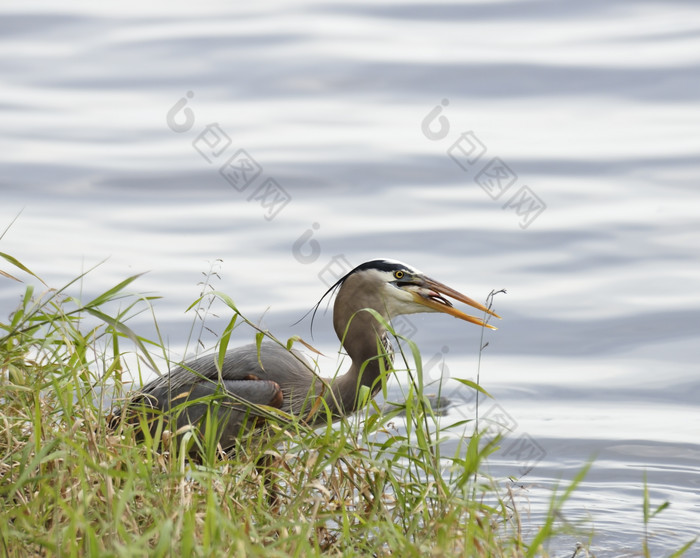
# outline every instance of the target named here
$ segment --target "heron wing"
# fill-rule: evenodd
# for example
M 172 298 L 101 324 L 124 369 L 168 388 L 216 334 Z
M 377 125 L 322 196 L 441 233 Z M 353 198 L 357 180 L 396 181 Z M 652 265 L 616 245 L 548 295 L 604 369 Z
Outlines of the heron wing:
M 290 411 L 289 404 L 285 404 L 285 390 L 306 392 L 311 384 L 312 374 L 299 354 L 290 352 L 276 344 L 264 343 L 259 347 L 254 344 L 243 346 L 226 353 L 220 372 L 218 368 L 215 354 L 204 356 L 177 367 L 144 386 L 132 401 L 131 405 L 143 404 L 164 411 L 173 410 L 178 431 L 189 424 L 204 427 L 204 419 L 214 411 L 218 417 L 217 427 L 223 448 L 231 447 L 240 436 L 241 428 L 259 425 L 263 413 L 254 406 L 263 405 Z

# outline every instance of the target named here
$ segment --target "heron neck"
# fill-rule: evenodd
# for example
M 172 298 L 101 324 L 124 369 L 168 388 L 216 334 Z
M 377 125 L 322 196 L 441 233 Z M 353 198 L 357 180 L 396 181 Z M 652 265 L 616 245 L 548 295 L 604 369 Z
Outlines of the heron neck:
M 328 402 L 341 415 L 349 414 L 357 410 L 360 406 L 360 392 L 362 387 L 368 387 L 374 397 L 380 387 L 379 379 L 383 365 L 385 370 L 391 366 L 390 349 L 385 329 L 372 314 L 366 311 L 355 311 L 348 320 L 335 320 L 335 326 L 336 332 L 352 362 L 350 369 L 343 375 L 337 378 L 332 384 L 335 402 Z

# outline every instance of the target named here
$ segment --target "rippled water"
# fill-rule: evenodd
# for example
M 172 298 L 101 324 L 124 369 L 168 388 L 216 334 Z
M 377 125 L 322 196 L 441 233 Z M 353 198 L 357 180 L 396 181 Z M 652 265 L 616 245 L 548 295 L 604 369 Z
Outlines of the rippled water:
M 653 505 L 672 503 L 649 527 L 654 555 L 667 554 L 700 532 L 700 410 L 700 267 L 697 260 L 700 243 L 700 7 L 694 2 L 503 2 L 489 3 L 266 2 L 261 8 L 223 3 L 17 4 L 0 8 L 1 228 L 22 212 L 0 243 L 0 250 L 15 255 L 55 287 L 108 257 L 82 285 L 86 294 L 108 288 L 130 274 L 149 271 L 135 286 L 165 296 L 155 306 L 162 330 L 175 353 L 184 351 L 192 316 L 184 313 L 212 262 L 221 277 L 214 284 L 281 337 L 308 332 L 308 323 L 292 326 L 324 291 L 326 283 L 347 267 L 380 255 L 401 259 L 479 299 L 502 287 L 495 309 L 504 317 L 481 358 L 481 382 L 496 398 L 482 403 L 481 417 L 511 429 L 490 467 L 497 477 L 515 476 L 530 530 L 538 526 L 554 486 L 574 477 L 590 458 L 597 458 L 584 484 L 564 508 L 564 518 L 578 529 L 552 552 L 565 556 L 580 539 L 600 556 L 636 556 L 642 547 L 642 482 L 646 473 Z M 403 325 L 419 344 L 433 377 L 475 377 L 480 331 L 438 316 L 412 316 Z M 450 417 L 473 416 L 471 396 L 446 383 L 454 402 Z M 314 342 L 332 355 L 337 347 L 326 315 L 318 322 Z M 7 280 L 0 282 L 0 311 L 9 313 L 22 289 Z M 151 332 L 146 316 L 134 323 Z

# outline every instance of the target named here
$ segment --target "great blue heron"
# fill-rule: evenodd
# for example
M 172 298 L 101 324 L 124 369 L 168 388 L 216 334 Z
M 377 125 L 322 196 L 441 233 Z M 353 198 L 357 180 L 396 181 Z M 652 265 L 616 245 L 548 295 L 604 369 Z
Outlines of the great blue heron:
M 218 426 L 217 438 L 225 451 L 234 448 L 241 435 L 243 425 L 258 424 L 261 419 L 260 406 L 272 407 L 303 418 L 312 426 L 330 416 L 334 419 L 355 412 L 361 403 L 358 396 L 363 386 L 370 388 L 373 397 L 379 391 L 381 370 L 390 369 L 392 356 L 385 325 L 368 309 L 372 309 L 387 322 L 398 315 L 422 312 L 441 312 L 484 327 L 496 329 L 478 318 L 470 316 L 455 308 L 444 296 L 450 297 L 493 316 L 500 317 L 481 304 L 405 264 L 393 260 L 377 259 L 359 265 L 334 284 L 322 298 L 338 289 L 333 312 L 334 329 L 352 363 L 347 373 L 332 379 L 320 379 L 300 353 L 271 342 L 243 346 L 226 352 L 220 372 L 217 368 L 215 355 L 199 357 L 145 385 L 130 403 L 130 408 L 137 405 L 154 408 L 167 413 L 180 404 L 183 408 L 176 415 L 176 426 L 201 425 L 213 400 L 217 400 Z

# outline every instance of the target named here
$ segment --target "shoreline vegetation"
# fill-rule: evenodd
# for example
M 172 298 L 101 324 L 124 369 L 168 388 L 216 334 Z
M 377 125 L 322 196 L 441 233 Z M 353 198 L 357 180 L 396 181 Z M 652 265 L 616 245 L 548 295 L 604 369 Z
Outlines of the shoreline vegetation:
M 139 380 L 147 369 L 158 370 L 153 354 L 169 360 L 164 342 L 142 338 L 127 323 L 140 312 L 152 312 L 153 297 L 128 294 L 126 290 L 139 276 L 132 276 L 86 303 L 71 295 L 86 273 L 59 289 L 52 289 L 17 259 L 1 252 L 0 281 L 14 282 L 24 290 L 18 307 L 8 316 L 0 316 L 0 501 L 0 547 L 3 556 L 308 556 L 464 556 L 523 557 L 550 556 L 550 542 L 568 528 L 560 519 L 563 505 L 585 476 L 589 463 L 566 488 L 553 495 L 547 519 L 526 534 L 511 490 L 483 473 L 487 456 L 498 450 L 499 438 L 488 439 L 477 432 L 461 439 L 457 451 L 443 454 L 442 439 L 473 421 L 450 424 L 437 419 L 423 390 L 422 363 L 417 346 L 402 338 L 394 370 L 408 379 L 405 401 L 382 410 L 369 396 L 362 411 L 331 426 L 311 429 L 299 417 L 271 416 L 271 437 L 242 445 L 234 455 L 221 455 L 211 429 L 170 432 L 166 416 L 153 436 L 146 423 L 110 425 L 111 401 L 126 400 L 131 376 Z M 217 299 L 232 317 L 219 337 L 214 357 L 224 354 L 234 328 L 247 327 L 258 343 L 264 339 L 290 347 L 299 339 L 281 342 L 242 316 L 229 296 L 209 291 L 189 308 Z M 584 544 L 563 551 L 567 558 L 593 556 Z M 651 509 L 645 490 L 644 526 L 668 504 Z M 17 274 L 42 284 L 40 293 L 31 285 L 22 286 Z M 691 541 L 671 556 L 680 556 L 695 543 Z M 646 536 L 639 549 L 649 557 Z M 194 446 L 201 457 L 196 463 L 190 456 Z M 136 362 L 136 370 L 127 368 L 126 361 Z M 476 384 L 469 387 L 488 395 Z

